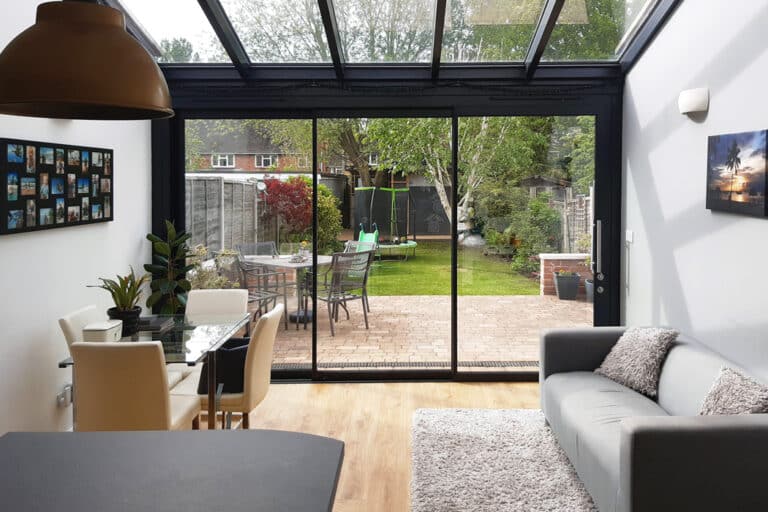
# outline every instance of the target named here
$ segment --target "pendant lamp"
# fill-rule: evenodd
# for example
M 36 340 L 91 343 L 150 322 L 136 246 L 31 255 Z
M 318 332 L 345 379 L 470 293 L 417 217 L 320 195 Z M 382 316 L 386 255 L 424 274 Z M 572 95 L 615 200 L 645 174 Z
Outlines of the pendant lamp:
M 99 4 L 81 1 L 67 0 L 59 2 L 49 2 L 38 5 L 36 23 L 12 40 L 0 55 L 0 113 L 23 116 L 69 119 L 126 120 L 167 118 L 173 115 L 168 87 L 161 70 L 144 48 L 125 30 L 125 19 L 121 11 Z

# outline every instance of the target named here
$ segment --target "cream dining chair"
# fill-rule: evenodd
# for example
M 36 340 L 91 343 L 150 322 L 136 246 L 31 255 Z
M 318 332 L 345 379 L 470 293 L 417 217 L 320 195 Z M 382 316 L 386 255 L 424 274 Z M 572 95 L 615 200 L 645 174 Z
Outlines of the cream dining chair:
M 189 319 L 197 316 L 228 314 L 247 313 L 248 309 L 248 292 L 244 289 L 208 289 L 204 290 L 190 290 L 187 295 L 186 314 Z
M 71 347 L 74 343 L 83 341 L 83 328 L 88 325 L 93 323 L 104 322 L 106 319 L 104 314 L 99 312 L 95 305 L 89 305 L 78 310 L 68 314 L 59 319 L 59 324 L 71 353 Z M 166 369 L 168 377 L 168 386 L 172 387 L 179 383 L 183 378 L 191 374 L 193 369 L 184 363 L 173 363 L 167 365 Z
M 242 428 L 249 429 L 249 413 L 258 406 L 265 397 L 269 389 L 274 343 L 283 312 L 283 305 L 279 304 L 274 308 L 260 317 L 252 329 L 245 358 L 243 393 L 222 393 L 218 410 L 227 415 L 230 420 L 232 413 L 238 413 L 242 415 Z M 207 409 L 208 405 L 207 395 L 197 395 L 200 372 L 186 378 L 170 392 L 175 395 L 194 397 L 200 401 L 200 405 L 203 409 Z
M 179 430 L 199 429 L 200 400 L 178 395 L 170 395 L 166 374 L 164 353 L 160 341 L 128 343 L 120 342 L 89 343 L 77 342 L 70 347 L 74 363 L 73 369 L 74 385 L 77 391 L 75 431 Z

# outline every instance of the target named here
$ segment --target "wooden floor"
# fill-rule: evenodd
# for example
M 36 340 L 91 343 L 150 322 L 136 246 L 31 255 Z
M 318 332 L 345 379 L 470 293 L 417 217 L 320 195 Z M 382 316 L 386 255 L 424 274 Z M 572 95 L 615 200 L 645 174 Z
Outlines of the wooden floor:
M 269 428 L 309 433 L 337 438 L 345 441 L 345 457 L 336 496 L 334 512 L 382 511 L 395 512 L 410 510 L 409 491 L 411 472 L 411 414 L 418 408 L 539 408 L 539 391 L 537 383 L 421 383 L 276 384 L 272 385 L 266 399 L 251 415 L 251 428 Z

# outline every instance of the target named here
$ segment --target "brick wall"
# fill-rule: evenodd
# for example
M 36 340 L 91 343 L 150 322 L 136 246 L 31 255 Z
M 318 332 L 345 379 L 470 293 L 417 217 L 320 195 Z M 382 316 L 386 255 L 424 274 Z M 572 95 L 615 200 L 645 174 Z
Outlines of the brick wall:
M 553 273 L 562 270 L 580 273 L 581 277 L 577 300 L 585 300 L 586 293 L 583 283 L 585 279 L 592 279 L 592 274 L 585 264 L 588 254 L 540 254 L 540 295 L 556 295 Z

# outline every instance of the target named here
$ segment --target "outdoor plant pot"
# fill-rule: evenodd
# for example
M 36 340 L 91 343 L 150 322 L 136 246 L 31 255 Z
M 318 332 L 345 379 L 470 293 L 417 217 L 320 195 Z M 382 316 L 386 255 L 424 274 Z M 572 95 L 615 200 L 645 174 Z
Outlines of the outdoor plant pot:
M 556 293 L 560 300 L 575 300 L 578 292 L 581 276 L 578 274 L 565 275 L 555 272 L 553 274 Z
M 594 300 L 594 281 L 591 279 L 587 279 L 584 281 L 585 287 L 586 297 L 586 301 L 591 304 Z
M 122 320 L 122 337 L 130 336 L 134 334 L 138 331 L 139 323 L 139 319 L 142 309 L 137 306 L 130 310 L 119 310 L 115 307 L 107 309 L 107 313 L 110 319 Z

